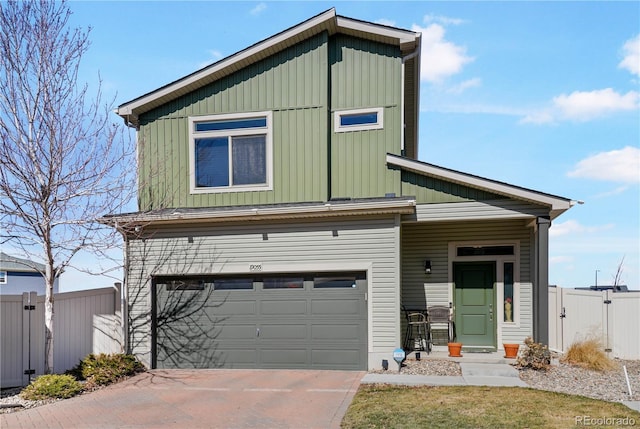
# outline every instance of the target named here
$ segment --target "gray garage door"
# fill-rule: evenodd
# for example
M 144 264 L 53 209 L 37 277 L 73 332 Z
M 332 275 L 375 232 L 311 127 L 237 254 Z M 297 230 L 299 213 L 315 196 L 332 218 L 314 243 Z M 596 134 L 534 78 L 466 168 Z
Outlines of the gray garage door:
M 366 300 L 367 283 L 364 273 L 317 273 L 238 277 L 187 277 L 155 278 L 154 286 L 153 336 L 152 340 L 153 366 L 158 368 L 299 368 L 363 370 L 367 368 L 367 309 Z

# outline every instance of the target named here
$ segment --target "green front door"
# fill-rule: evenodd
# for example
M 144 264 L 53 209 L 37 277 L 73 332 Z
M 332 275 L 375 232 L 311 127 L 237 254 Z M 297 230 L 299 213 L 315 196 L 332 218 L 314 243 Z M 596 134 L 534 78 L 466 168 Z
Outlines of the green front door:
M 496 349 L 495 287 L 496 267 L 495 262 L 469 262 L 467 263 L 454 263 L 454 285 L 455 289 L 454 302 L 455 308 L 454 313 L 457 342 L 462 343 L 466 350 L 491 351 Z

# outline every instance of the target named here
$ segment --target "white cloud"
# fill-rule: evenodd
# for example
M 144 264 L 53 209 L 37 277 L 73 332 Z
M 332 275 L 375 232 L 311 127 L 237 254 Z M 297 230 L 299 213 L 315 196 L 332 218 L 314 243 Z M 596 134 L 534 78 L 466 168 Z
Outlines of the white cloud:
M 628 146 L 622 149 L 606 152 L 602 152 L 581 160 L 567 175 L 571 177 L 583 178 L 632 184 L 640 183 L 640 149 Z
M 632 38 L 626 41 L 622 48 L 624 57 L 622 61 L 619 63 L 618 67 L 626 69 L 632 73 L 636 75 L 640 76 L 640 33 L 634 38 Z
M 640 93 L 635 91 L 630 91 L 623 95 L 616 92 L 610 88 L 586 92 L 575 91 L 569 95 L 563 94 L 553 99 L 554 106 L 558 108 L 563 116 L 569 119 L 573 119 L 583 121 L 592 119 L 596 117 L 602 116 L 610 112 L 625 110 L 633 110 L 639 107 Z
M 475 59 L 466 55 L 466 48 L 445 40 L 445 31 L 444 27 L 438 24 L 434 24 L 424 27 L 414 24 L 411 29 L 422 33 L 421 72 L 421 79 L 435 83 L 439 83 L 449 76 L 459 73 L 464 65 Z
M 571 234 L 578 234 L 593 233 L 605 230 L 613 229 L 614 225 L 612 224 L 608 224 L 604 225 L 587 227 L 574 220 L 568 220 L 561 223 L 553 223 L 549 231 L 549 237 L 556 237 Z
M 552 103 L 550 107 L 539 111 L 530 113 L 521 120 L 522 123 L 534 123 L 539 124 L 550 123 L 562 120 L 587 121 L 602 117 L 615 112 L 637 110 L 640 106 L 640 92 L 634 91 L 630 91 L 625 94 L 618 93 L 611 88 L 591 91 L 575 91 L 570 94 L 562 94 L 553 98 Z
M 376 20 L 375 23 L 387 26 L 392 26 L 392 27 L 396 25 L 396 23 L 395 21 L 383 18 Z
M 466 21 L 462 19 L 456 18 L 452 18 L 440 15 L 435 15 L 429 14 L 424 16 L 423 21 L 426 24 L 434 22 L 436 23 L 440 23 L 444 25 L 459 25 L 465 23 Z
M 482 82 L 481 78 L 473 78 L 462 82 L 448 89 L 447 92 L 456 94 L 460 94 L 466 90 L 470 88 L 481 86 Z
M 617 195 L 624 193 L 628 188 L 629 190 L 629 186 L 625 185 L 626 186 L 621 186 L 616 188 L 609 191 L 603 192 L 596 195 L 592 198 L 604 198 Z
M 266 3 L 262 2 L 258 4 L 255 7 L 250 10 L 250 14 L 255 16 L 261 14 L 267 7 Z

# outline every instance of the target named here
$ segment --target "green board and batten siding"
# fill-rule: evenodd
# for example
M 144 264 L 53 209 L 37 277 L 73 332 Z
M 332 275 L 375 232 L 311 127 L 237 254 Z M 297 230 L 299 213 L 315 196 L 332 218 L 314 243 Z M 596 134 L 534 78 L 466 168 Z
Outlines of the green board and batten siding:
M 402 195 L 412 196 L 416 197 L 417 203 L 440 203 L 470 201 L 476 201 L 506 199 L 506 197 L 462 185 L 423 175 L 418 174 L 414 172 L 404 170 L 401 172 L 402 188 Z
M 332 133 L 331 148 L 331 196 L 356 198 L 371 197 L 382 197 L 387 193 L 394 193 L 400 196 L 399 171 L 385 168 L 385 157 L 387 153 L 400 154 L 401 144 L 401 54 L 398 47 L 338 35 L 334 40 L 334 47 L 331 51 L 331 111 L 383 107 L 384 129 L 336 133 Z
M 134 329 L 130 340 L 131 350 L 149 365 L 151 356 L 151 276 L 219 274 L 250 274 L 249 264 L 261 263 L 263 273 L 273 273 L 362 271 L 367 273 L 368 339 L 368 365 L 375 368 L 399 342 L 398 312 L 399 292 L 397 287 L 400 275 L 400 221 L 396 215 L 391 217 L 339 219 L 316 222 L 272 222 L 250 225 L 243 223 L 215 224 L 154 231 L 147 240 L 129 240 L 128 245 L 129 266 L 138 268 L 128 272 L 130 320 Z M 189 243 L 188 237 L 193 237 L 193 243 Z
M 381 197 L 390 192 L 400 193 L 399 171 L 385 168 L 385 153 L 400 153 L 401 87 L 401 61 L 399 49 L 391 46 L 343 36 L 329 38 L 327 33 L 322 33 L 210 84 L 142 115 L 140 119 L 139 141 L 140 165 L 140 210 L 168 207 L 204 207 L 315 201 L 324 201 L 332 197 Z M 189 141 L 188 118 L 192 116 L 256 111 L 273 111 L 273 190 L 266 191 L 189 194 Z M 356 108 L 384 107 L 384 129 L 338 133 L 332 133 L 333 111 Z
M 325 200 L 328 194 L 326 129 L 328 129 L 327 103 L 328 85 L 328 36 L 323 33 L 234 73 L 145 114 L 141 118 L 139 137 L 141 152 L 140 187 L 140 209 L 168 207 L 203 207 Z M 273 191 L 214 193 L 191 195 L 189 185 L 189 142 L 188 117 L 193 116 L 256 111 L 273 111 Z M 149 196 L 150 188 L 154 194 Z

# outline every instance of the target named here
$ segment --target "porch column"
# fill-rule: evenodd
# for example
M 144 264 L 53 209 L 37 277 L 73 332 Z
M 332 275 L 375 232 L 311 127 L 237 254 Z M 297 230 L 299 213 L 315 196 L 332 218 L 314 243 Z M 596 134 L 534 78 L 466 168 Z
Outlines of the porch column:
M 551 224 L 550 218 L 546 217 L 538 217 L 536 221 L 535 244 L 535 282 L 533 290 L 533 333 L 535 341 L 544 344 L 548 344 L 549 339 L 548 292 L 549 282 L 548 277 L 549 263 L 548 246 L 549 242 L 548 240 L 549 228 Z

